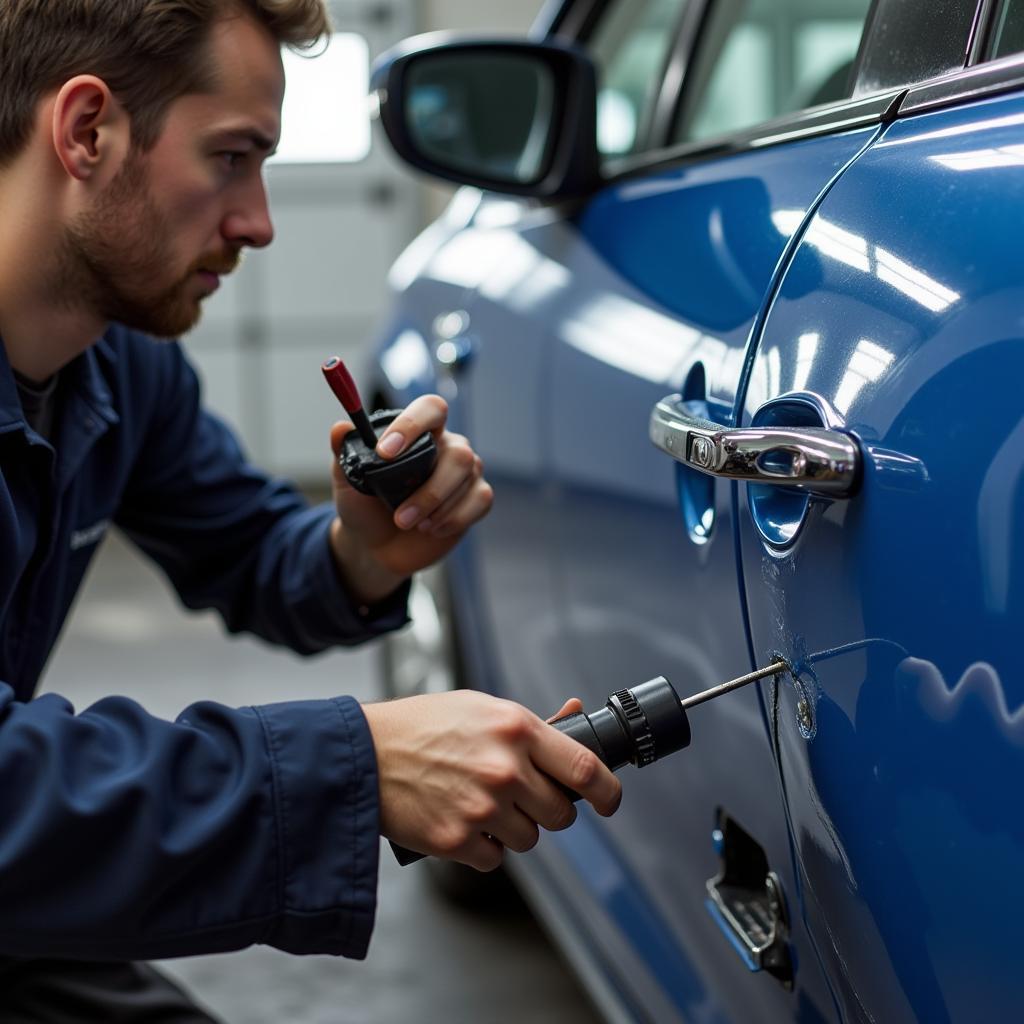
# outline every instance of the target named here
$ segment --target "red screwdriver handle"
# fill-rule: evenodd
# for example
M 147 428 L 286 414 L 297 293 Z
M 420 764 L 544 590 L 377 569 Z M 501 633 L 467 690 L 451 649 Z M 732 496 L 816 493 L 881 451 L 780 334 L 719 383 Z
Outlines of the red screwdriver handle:
M 350 373 L 342 360 L 334 355 L 322 364 L 322 372 L 332 390 L 346 411 L 351 414 L 362 410 L 362 402 L 355 383 Z
M 377 436 L 364 410 L 358 390 L 350 373 L 342 360 L 336 356 L 332 356 L 321 365 L 322 372 L 328 384 L 352 420 L 364 442 L 371 451 L 375 449 L 377 442 Z

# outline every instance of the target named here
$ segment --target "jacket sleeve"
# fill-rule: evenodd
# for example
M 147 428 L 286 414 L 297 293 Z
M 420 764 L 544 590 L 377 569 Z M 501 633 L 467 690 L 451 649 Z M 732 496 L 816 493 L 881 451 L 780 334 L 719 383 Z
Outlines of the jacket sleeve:
M 369 731 L 359 705 L 349 698 L 278 704 L 234 710 L 212 703 L 195 703 L 172 723 L 156 719 L 127 698 L 107 698 L 77 715 L 67 701 L 53 694 L 18 703 L 6 683 L 0 683 L 0 950 L 9 955 L 101 959 L 135 959 L 219 952 L 262 942 L 292 953 L 328 953 L 363 958 L 374 920 L 379 842 L 376 763 Z
M 358 606 L 341 581 L 328 544 L 328 529 L 336 511 L 331 503 L 312 508 L 290 483 L 269 477 L 246 460 L 234 435 L 218 418 L 201 408 L 199 381 L 177 345 L 167 345 L 156 374 L 140 375 L 150 409 L 148 417 L 132 417 L 149 423 L 143 436 L 130 440 L 138 447 L 116 520 L 129 537 L 163 568 L 188 608 L 216 608 L 231 632 L 247 631 L 306 655 L 340 644 L 354 644 L 405 624 L 408 584 L 376 607 Z M 330 457 L 325 434 L 325 478 Z

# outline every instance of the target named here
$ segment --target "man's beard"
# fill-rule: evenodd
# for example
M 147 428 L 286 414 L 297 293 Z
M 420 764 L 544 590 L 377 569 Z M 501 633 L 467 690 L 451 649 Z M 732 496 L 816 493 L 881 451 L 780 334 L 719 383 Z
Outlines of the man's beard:
M 152 200 L 142 158 L 133 153 L 94 206 L 66 228 L 58 258 L 57 293 L 70 308 L 86 308 L 109 321 L 115 321 L 158 337 L 173 338 L 188 332 L 198 323 L 202 311 L 194 275 L 201 269 L 224 275 L 235 269 L 240 258 L 238 249 L 204 256 L 190 265 L 185 274 L 169 284 L 164 283 L 173 258 L 169 242 L 174 228 Z

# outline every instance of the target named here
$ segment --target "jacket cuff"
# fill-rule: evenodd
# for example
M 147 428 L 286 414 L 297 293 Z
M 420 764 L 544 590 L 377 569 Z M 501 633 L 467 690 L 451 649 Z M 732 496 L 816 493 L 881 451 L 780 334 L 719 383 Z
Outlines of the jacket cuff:
M 294 954 L 327 953 L 362 959 L 366 954 L 375 918 L 379 852 L 378 774 L 371 735 L 360 705 L 350 697 L 322 701 L 293 702 L 255 707 L 265 732 L 272 769 L 277 840 L 276 870 L 279 912 L 261 942 Z
M 347 644 L 358 643 L 400 628 L 408 622 L 407 605 L 411 581 L 406 582 L 384 600 L 371 604 L 362 604 L 349 592 L 336 565 L 328 538 L 330 526 L 336 513 L 333 506 L 323 506 L 324 528 L 317 548 L 310 553 L 317 591 L 322 595 L 322 607 L 333 622 L 334 628 Z

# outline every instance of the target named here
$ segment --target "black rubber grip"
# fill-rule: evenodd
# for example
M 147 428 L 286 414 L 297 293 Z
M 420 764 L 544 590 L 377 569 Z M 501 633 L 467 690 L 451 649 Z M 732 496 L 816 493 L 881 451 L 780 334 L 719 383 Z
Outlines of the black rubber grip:
M 688 718 L 671 683 L 665 677 L 657 677 L 631 688 L 618 691 L 610 697 L 605 706 L 591 713 L 576 712 L 551 722 L 552 726 L 589 749 L 613 772 L 627 763 L 642 767 L 689 745 L 691 736 Z M 397 859 L 402 866 L 413 863 L 424 856 L 391 844 Z M 581 799 L 580 794 L 554 779 L 557 786 L 574 802 Z
M 385 459 L 368 447 L 357 431 L 351 431 L 344 439 L 340 463 L 348 481 L 354 488 L 362 493 L 376 496 L 394 510 L 428 479 L 432 473 L 437 459 L 437 448 L 432 434 L 426 432 L 410 444 L 402 454 L 393 459 Z M 369 418 L 374 430 L 379 434 L 400 415 L 396 410 L 375 411 Z
M 592 716 L 582 712 L 577 712 L 558 719 L 551 723 L 557 729 L 589 749 L 607 766 L 612 767 L 612 760 L 598 733 L 598 729 L 609 724 L 601 718 L 603 712 L 595 712 Z M 570 788 L 555 780 L 559 788 L 574 802 L 581 800 L 580 794 Z M 621 730 L 614 726 L 614 733 L 608 734 L 604 728 L 606 744 L 610 738 L 613 744 L 618 740 L 615 733 L 621 734 Z M 622 745 L 620 740 L 616 745 Z

